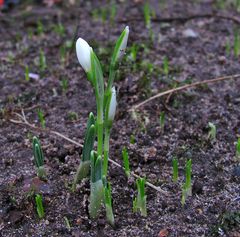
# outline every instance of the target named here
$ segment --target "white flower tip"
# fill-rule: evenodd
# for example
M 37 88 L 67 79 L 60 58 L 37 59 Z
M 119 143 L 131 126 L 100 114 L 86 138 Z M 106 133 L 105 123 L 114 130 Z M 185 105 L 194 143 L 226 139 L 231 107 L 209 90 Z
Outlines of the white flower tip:
M 115 87 L 112 87 L 111 92 L 111 100 L 109 105 L 108 120 L 109 120 L 113 121 L 115 116 L 117 104 L 116 96 L 116 92 Z
M 91 53 L 92 49 L 89 45 L 84 39 L 80 38 L 79 37 L 76 43 L 76 51 L 78 60 L 81 65 L 86 72 L 89 72 L 91 69 Z

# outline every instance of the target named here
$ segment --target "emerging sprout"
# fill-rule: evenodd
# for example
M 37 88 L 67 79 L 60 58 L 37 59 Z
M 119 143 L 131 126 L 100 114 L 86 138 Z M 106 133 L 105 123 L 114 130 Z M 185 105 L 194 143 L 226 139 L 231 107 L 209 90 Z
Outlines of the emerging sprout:
M 129 162 L 129 157 L 128 152 L 125 146 L 122 151 L 122 154 L 124 166 L 125 173 L 128 178 L 130 177 L 130 173 Z
M 76 189 L 76 184 L 80 182 L 79 181 L 86 177 L 89 173 L 90 165 L 90 160 L 91 152 L 93 149 L 95 138 L 95 121 L 93 113 L 90 113 L 88 119 L 86 132 L 83 147 L 82 158 L 76 174 L 75 177 L 73 184 L 72 189 L 74 192 Z
M 35 199 L 37 210 L 38 215 L 41 220 L 44 216 L 44 210 L 42 200 L 42 196 L 38 194 L 35 196 Z
M 114 217 L 112 207 L 112 202 L 111 191 L 111 187 L 110 183 L 107 183 L 107 184 L 104 188 L 105 205 L 106 209 L 106 215 L 107 219 L 111 226 L 114 226 Z
M 33 139 L 33 145 L 34 161 L 37 168 L 37 173 L 38 177 L 44 179 L 46 177 L 46 173 L 44 167 L 44 159 L 42 149 L 39 141 L 37 137 L 34 136 Z
M 136 181 L 138 193 L 137 195 L 137 199 L 134 201 L 135 209 L 139 209 L 141 213 L 141 215 L 145 217 L 147 216 L 146 201 L 147 196 L 146 196 L 145 192 L 145 188 L 146 178 L 138 178 Z
M 97 156 L 92 150 L 91 155 L 91 177 L 90 190 L 91 188 L 90 196 L 89 213 L 91 218 L 95 218 L 98 216 L 104 196 L 104 188 L 102 178 L 102 161 L 101 156 Z
M 42 109 L 38 109 L 37 111 L 38 117 L 39 120 L 42 127 L 42 128 L 46 128 L 46 122 L 44 116 L 43 110 Z
M 165 121 L 165 114 L 163 110 L 160 114 L 159 122 L 160 124 L 161 130 L 164 131 Z
M 210 128 L 208 135 L 208 139 L 213 140 L 217 139 L 216 138 L 216 126 L 211 122 L 208 123 L 209 130 Z
M 181 202 L 182 206 L 184 206 L 186 202 L 187 196 L 187 192 L 186 183 L 184 183 L 182 187 L 182 195 Z
M 191 180 L 192 166 L 192 161 L 193 160 L 189 159 L 186 164 L 186 172 L 185 170 L 186 174 L 186 181 L 185 181 L 187 193 L 190 197 L 192 194 Z
M 174 158 L 172 162 L 173 168 L 173 181 L 175 184 L 178 180 L 178 159 Z
M 236 146 L 236 156 L 237 160 L 240 160 L 240 138 L 238 138 Z
M 28 81 L 30 80 L 29 73 L 29 67 L 27 64 L 25 67 L 25 80 Z
M 76 51 L 78 60 L 81 65 L 85 71 L 86 73 L 91 71 L 91 55 L 92 49 L 89 45 L 84 39 L 80 38 L 79 38 L 76 43 Z

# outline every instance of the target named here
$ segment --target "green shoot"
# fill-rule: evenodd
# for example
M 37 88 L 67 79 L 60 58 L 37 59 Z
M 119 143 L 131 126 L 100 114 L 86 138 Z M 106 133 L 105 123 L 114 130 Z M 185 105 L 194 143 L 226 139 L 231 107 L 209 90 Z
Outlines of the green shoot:
M 137 209 L 139 209 L 141 213 L 141 215 L 145 217 L 147 216 L 146 201 L 147 196 L 146 196 L 145 192 L 145 188 L 146 178 L 138 178 L 136 182 L 137 186 L 138 193 L 137 196 L 137 204 L 136 202 Z
M 110 24 L 113 25 L 114 25 L 114 23 L 117 11 L 117 6 L 114 0 L 111 4 L 110 15 Z
M 33 143 L 32 143 L 34 158 L 35 165 L 37 169 L 37 173 L 38 177 L 43 179 L 44 178 L 46 177 L 46 173 L 44 167 L 44 158 L 41 146 L 39 141 L 37 137 L 34 136 L 33 139 Z
M 178 180 L 178 159 L 174 158 L 172 161 L 173 171 L 173 181 L 175 184 Z
M 112 206 L 111 188 L 111 187 L 110 183 L 107 183 L 107 184 L 104 188 L 105 205 L 106 210 L 106 214 L 107 220 L 110 224 L 112 226 L 114 226 L 114 218 Z
M 78 114 L 76 112 L 70 111 L 72 112 L 68 112 L 68 119 L 72 121 L 74 121 L 78 120 Z
M 87 127 L 84 140 L 82 155 L 81 161 L 76 174 L 74 180 L 73 184 L 72 189 L 74 192 L 76 190 L 76 186 L 82 179 L 87 177 L 89 173 L 90 167 L 91 156 L 91 152 L 93 149 L 95 138 L 95 119 L 93 113 L 90 113 L 89 116 L 87 123 Z
M 41 220 L 44 216 L 44 210 L 42 200 L 42 196 L 38 194 L 35 196 L 35 199 L 37 210 L 38 215 Z
M 128 178 L 130 177 L 130 173 L 129 162 L 129 157 L 128 152 L 125 146 L 122 150 L 122 154 L 124 166 L 125 173 Z
M 237 57 L 240 55 L 240 36 L 238 30 L 235 30 L 234 35 L 234 56 Z
M 191 180 L 192 166 L 192 161 L 193 160 L 189 159 L 186 164 L 185 171 L 186 178 L 185 182 L 186 186 L 185 187 L 187 191 L 187 195 L 191 196 L 192 194 Z
M 160 124 L 161 130 L 164 131 L 165 121 L 165 114 L 163 110 L 160 114 L 159 122 Z
M 139 48 L 137 44 L 133 44 L 130 49 L 130 59 L 134 62 L 136 62 L 138 50 Z
M 181 202 L 182 206 L 184 206 L 186 202 L 187 196 L 187 191 L 186 184 L 183 184 L 182 189 L 182 195 Z
M 216 138 L 216 126 L 211 122 L 209 122 L 208 125 L 209 129 L 210 129 L 208 133 L 208 139 L 213 140 L 217 139 Z
M 240 0 L 235 0 L 235 5 L 238 12 L 240 9 Z
M 236 156 L 237 160 L 240 160 L 240 138 L 238 138 L 236 146 Z
M 62 90 L 64 94 L 67 92 L 68 86 L 68 80 L 65 78 L 63 78 L 60 82 Z
M 61 64 L 64 65 L 66 60 L 66 50 L 67 52 L 66 48 L 65 44 L 61 46 L 59 50 Z
M 134 135 L 132 133 L 130 136 L 130 144 L 135 144 L 136 140 Z
M 30 80 L 29 73 L 29 68 L 27 64 L 25 67 L 25 80 L 28 82 Z
M 138 208 L 137 207 L 137 200 L 136 196 L 133 200 L 133 211 L 134 213 L 137 212 Z
M 53 29 L 55 33 L 56 33 L 61 37 L 63 37 L 65 34 L 65 29 L 63 25 L 61 24 L 63 23 L 59 23 L 55 25 Z
M 47 67 L 46 62 L 46 58 L 43 50 L 41 49 L 40 48 L 39 61 L 39 66 L 40 72 L 46 71 L 45 70 Z
M 69 232 L 71 230 L 71 226 L 69 220 L 65 215 L 64 218 L 64 219 L 66 226 Z
M 150 6 L 148 0 L 144 5 L 143 9 L 145 24 L 147 29 L 150 29 L 151 27 L 151 11 Z
M 166 76 L 169 74 L 169 62 L 167 57 L 165 56 L 164 55 L 163 62 L 163 71 Z
M 46 128 L 46 123 L 42 109 L 38 109 L 37 112 L 38 118 L 40 123 L 42 127 L 42 128 Z
M 44 30 L 42 22 L 39 20 L 37 22 L 37 35 L 42 35 L 44 32 Z
M 226 55 L 229 56 L 230 56 L 231 52 L 231 48 L 230 41 L 231 40 L 227 39 L 225 47 L 226 47 Z
M 90 196 L 89 213 L 90 217 L 94 219 L 98 216 L 104 197 L 104 188 L 102 178 L 102 160 L 101 156 L 99 156 L 92 151 L 91 154 L 91 175 L 90 192 Z

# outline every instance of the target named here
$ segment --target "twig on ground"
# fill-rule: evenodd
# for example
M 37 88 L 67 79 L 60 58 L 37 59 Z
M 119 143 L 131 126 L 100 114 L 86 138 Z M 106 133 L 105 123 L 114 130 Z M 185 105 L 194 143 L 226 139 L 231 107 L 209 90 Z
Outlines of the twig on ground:
M 9 121 L 15 124 L 17 124 L 27 126 L 34 130 L 39 130 L 43 132 L 49 133 L 62 138 L 73 144 L 77 145 L 79 147 L 83 147 L 83 145 L 73 140 L 58 132 L 53 130 L 40 128 L 34 125 L 29 123 L 27 120 L 23 109 L 22 108 L 21 114 L 15 113 L 14 114 L 20 119 L 18 120 L 10 119 Z M 161 189 L 160 187 L 156 186 L 149 182 L 146 182 L 147 185 L 157 191 L 162 193 L 166 195 L 168 194 L 168 192 Z M 109 163 L 110 162 L 118 167 L 123 169 L 123 168 L 120 164 L 115 161 L 111 159 L 109 159 Z M 136 178 L 137 178 L 141 177 L 139 176 L 133 172 L 131 172 L 131 175 Z
M 144 105 L 157 98 L 162 97 L 162 96 L 171 94 L 176 92 L 179 91 L 194 87 L 201 85 L 208 84 L 225 80 L 238 79 L 240 78 L 240 74 L 235 74 L 237 75 L 233 75 L 216 78 L 208 80 L 206 80 L 189 84 L 175 88 L 162 92 L 159 93 L 147 99 L 140 103 L 133 106 L 127 111 L 131 112 L 135 111 L 135 110 Z

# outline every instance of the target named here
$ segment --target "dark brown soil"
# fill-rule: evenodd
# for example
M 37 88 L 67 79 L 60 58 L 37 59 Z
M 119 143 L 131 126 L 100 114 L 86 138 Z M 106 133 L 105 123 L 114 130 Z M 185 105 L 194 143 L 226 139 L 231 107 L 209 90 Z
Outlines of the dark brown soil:
M 235 158 L 237 138 L 240 134 L 240 80 L 230 80 L 188 90 L 154 100 L 139 109 L 136 120 L 128 110 L 132 106 L 157 93 L 188 82 L 194 82 L 239 73 L 240 65 L 239 57 L 234 57 L 232 48 L 229 56 L 226 52 L 226 43 L 233 45 L 235 29 L 240 28 L 240 16 L 235 7 L 230 4 L 223 9 L 219 9 L 215 1 L 175 1 L 171 0 L 162 5 L 157 1 L 149 1 L 157 16 L 152 22 L 153 41 L 149 39 L 149 32 L 145 26 L 142 8 L 144 4 L 133 1 L 117 1 L 117 14 L 113 25 L 109 21 L 103 22 L 100 18 L 96 19 L 96 9 L 107 7 L 109 3 L 101 1 L 79 1 L 74 5 L 58 5 L 51 8 L 41 5 L 22 4 L 9 11 L 0 15 L 0 105 L 1 111 L 0 132 L 0 236 L 6 237 L 35 236 L 207 236 L 240 236 L 240 206 L 239 165 Z M 71 192 L 70 187 L 80 160 L 81 150 L 78 146 L 68 142 L 46 131 L 12 123 L 10 119 L 18 119 L 15 113 L 20 113 L 23 108 L 27 119 L 31 124 L 41 127 L 37 115 L 37 108 L 41 108 L 44 113 L 47 128 L 57 131 L 82 144 L 87 117 L 90 111 L 95 112 L 95 98 L 91 87 L 77 60 L 74 49 L 68 49 L 69 60 L 61 64 L 60 48 L 67 41 L 72 42 L 78 25 L 77 36 L 86 39 L 94 48 L 103 64 L 108 62 L 113 45 L 125 25 L 130 25 L 129 49 L 134 43 L 140 46 L 135 64 L 129 58 L 130 50 L 121 66 L 116 83 L 118 90 L 118 111 L 112 131 L 110 157 L 121 164 L 121 151 L 124 146 L 128 146 L 131 169 L 137 174 L 147 177 L 148 181 L 168 192 L 167 196 L 147 186 L 147 206 L 148 216 L 144 219 L 140 214 L 132 212 L 132 201 L 137 192 L 133 179 L 127 180 L 123 170 L 111 164 L 109 168 L 109 179 L 112 184 L 113 205 L 116 222 L 116 228 L 107 225 L 103 211 L 97 221 L 90 220 L 88 212 L 89 183 L 87 179 L 79 185 L 75 193 Z M 31 139 L 34 134 L 40 138 L 43 148 L 48 178 L 46 183 L 39 181 L 36 176 L 31 147 Z M 193 196 L 188 198 L 185 207 L 181 206 L 181 186 L 184 180 L 185 161 L 190 158 L 193 164 Z M 40 221 L 37 215 L 34 198 L 29 188 L 30 183 L 35 183 L 39 193 L 43 195 L 45 217 Z M 172 183 L 172 157 L 179 158 L 179 184 Z M 44 51 L 48 68 L 40 73 L 38 62 L 40 48 Z M 217 130 L 216 140 L 208 140 L 208 122 L 215 123 Z M 40 79 L 25 80 L 25 65 L 29 66 L 31 72 L 39 75 Z M 164 55 L 169 59 L 169 75 L 165 76 L 162 69 Z M 60 21 L 65 29 L 65 35 L 61 36 L 52 29 Z M 159 117 L 163 110 L 166 116 L 164 132 L 160 128 Z M 67 78 L 69 84 L 66 94 L 62 89 L 60 81 Z M 38 19 L 43 23 L 44 33 L 40 35 L 37 32 Z M 69 116 L 70 111 L 77 113 L 77 120 L 72 120 Z M 149 70 L 142 61 L 152 64 L 153 71 Z M 69 219 L 71 230 L 67 228 L 64 217 Z M 197 34 L 190 38 L 188 29 Z M 209 16 L 196 17 L 187 19 L 188 16 L 199 16 L 204 14 Z M 135 144 L 130 144 L 131 135 L 135 140 Z M 216 14 L 228 17 L 216 17 Z

